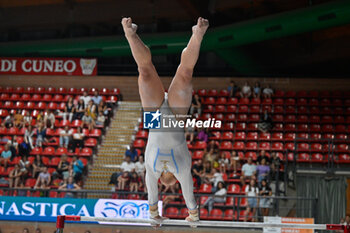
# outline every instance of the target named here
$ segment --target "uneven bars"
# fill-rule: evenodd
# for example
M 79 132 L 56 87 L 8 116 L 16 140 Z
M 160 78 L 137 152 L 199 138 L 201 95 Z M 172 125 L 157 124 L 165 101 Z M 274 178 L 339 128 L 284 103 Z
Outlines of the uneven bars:
M 158 221 L 151 219 L 140 219 L 118 218 L 90 217 L 84 216 L 74 216 L 68 215 L 64 216 L 62 215 L 57 217 L 57 233 L 62 233 L 63 231 L 65 221 L 72 221 L 95 222 L 104 222 L 127 223 L 145 223 L 150 224 L 173 225 L 183 226 L 186 225 L 190 226 L 223 227 L 251 228 L 263 228 L 267 227 L 274 228 L 288 228 L 305 229 L 328 230 L 342 230 L 346 233 L 350 233 L 350 226 L 348 226 L 337 224 L 296 224 L 274 223 L 246 222 L 222 221 L 206 221 L 190 222 L 183 220 L 168 220 Z

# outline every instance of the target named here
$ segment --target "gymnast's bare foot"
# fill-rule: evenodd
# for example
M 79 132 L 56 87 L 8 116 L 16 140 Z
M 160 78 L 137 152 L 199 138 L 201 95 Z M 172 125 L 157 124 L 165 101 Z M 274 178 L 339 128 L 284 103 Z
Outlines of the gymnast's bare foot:
M 209 26 L 209 22 L 208 20 L 201 17 L 199 17 L 197 21 L 197 25 L 196 25 L 192 27 L 193 35 L 195 35 L 200 39 L 202 39 L 207 30 Z
M 122 24 L 124 32 L 126 37 L 130 37 L 136 34 L 137 29 L 137 25 L 133 23 L 132 24 L 132 19 L 130 17 L 126 18 L 124 18 L 126 17 L 122 18 L 121 24 Z

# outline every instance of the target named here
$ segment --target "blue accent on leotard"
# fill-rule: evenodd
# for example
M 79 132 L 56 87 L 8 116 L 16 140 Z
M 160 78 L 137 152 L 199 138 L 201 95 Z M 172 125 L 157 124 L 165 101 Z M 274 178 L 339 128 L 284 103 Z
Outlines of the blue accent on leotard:
M 171 153 L 170 154 L 164 153 L 160 153 L 160 149 L 158 148 L 155 160 L 153 166 L 154 172 L 158 172 L 156 170 L 156 165 L 158 157 L 159 156 L 171 156 L 176 168 L 176 172 L 177 174 L 179 173 L 179 169 L 175 159 L 173 149 L 171 149 Z

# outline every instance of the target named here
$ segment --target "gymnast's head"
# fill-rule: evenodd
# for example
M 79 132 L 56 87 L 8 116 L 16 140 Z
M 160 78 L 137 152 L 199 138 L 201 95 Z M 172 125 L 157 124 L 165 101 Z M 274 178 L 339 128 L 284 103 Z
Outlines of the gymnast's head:
M 162 184 L 166 186 L 170 186 L 175 184 L 177 180 L 173 174 L 174 173 L 168 172 L 162 172 L 161 177 L 160 175 L 160 180 Z

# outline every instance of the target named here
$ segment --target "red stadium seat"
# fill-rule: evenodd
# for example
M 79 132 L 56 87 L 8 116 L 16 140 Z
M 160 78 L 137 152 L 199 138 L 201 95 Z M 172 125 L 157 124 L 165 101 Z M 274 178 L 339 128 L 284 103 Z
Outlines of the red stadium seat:
M 100 137 L 101 135 L 101 130 L 99 129 L 95 129 L 91 130 L 88 136 L 91 137 Z M 87 135 L 86 133 L 85 135 Z
M 337 153 L 349 153 L 349 149 L 347 144 L 339 144 L 337 145 L 336 145 L 335 149 Z
M 296 92 L 294 91 L 287 91 L 284 96 L 287 98 L 295 98 L 296 96 Z
M 271 150 L 276 151 L 283 151 L 283 143 L 281 142 L 274 142 L 273 144 L 272 142 Z
M 276 132 L 272 134 L 271 139 L 273 141 L 282 141 L 283 139 L 283 133 L 276 133 Z
M 228 97 L 227 104 L 232 105 L 237 105 L 238 103 L 238 99 L 234 97 L 230 97 L 229 99 Z M 350 107 L 350 104 L 349 105 Z
M 208 91 L 207 96 L 210 96 L 215 97 L 219 94 L 218 93 L 216 89 L 212 89 Z
M 239 101 L 239 105 L 248 105 L 250 102 L 248 98 L 241 98 Z
M 234 105 L 228 105 L 227 108 L 226 112 L 227 111 L 229 113 L 236 113 L 237 111 L 237 107 Z
M 244 123 L 240 122 L 242 123 L 237 123 L 236 127 L 236 131 L 245 131 L 246 129 L 246 123 Z
M 259 138 L 260 141 L 268 141 L 272 138 L 271 137 L 270 133 L 260 133 Z
M 214 106 L 212 105 L 208 105 L 204 108 L 204 112 L 214 112 Z
M 212 191 L 212 185 L 210 184 L 201 184 L 200 188 L 199 189 L 199 193 L 211 193 Z
M 304 106 L 298 106 L 297 111 L 298 114 L 308 114 L 308 108 Z
M 218 96 L 223 97 L 228 97 L 230 93 L 229 93 L 227 89 L 224 89 L 220 90 L 220 91 Z
M 299 143 L 297 146 L 297 151 L 300 152 L 307 152 L 311 149 L 310 148 L 308 143 Z
M 247 122 L 248 118 L 246 114 L 237 114 L 237 121 L 243 122 Z
M 231 122 L 235 121 L 236 117 L 235 119 L 235 114 L 226 114 L 225 117 L 225 121 L 227 121 Z
M 257 124 L 255 123 L 249 123 L 247 127 L 247 130 L 250 131 L 257 131 L 258 129 Z
M 19 94 L 13 94 L 10 96 L 10 100 L 12 101 L 16 101 L 20 100 L 20 98 Z
M 57 149 L 55 155 L 58 156 L 62 156 L 63 154 L 67 154 L 68 152 L 67 148 L 63 147 L 61 147 Z
M 233 221 L 235 218 L 233 209 L 226 209 L 224 213 L 224 217 L 223 220 L 228 221 Z
M 80 151 L 79 156 L 83 156 L 88 157 L 92 156 L 93 152 L 91 148 L 86 147 L 84 148 Z
M 225 141 L 221 142 L 220 146 L 220 150 L 230 150 L 234 149 L 232 145 L 231 141 Z
M 224 105 L 217 105 L 215 108 L 215 112 L 219 112 L 217 113 L 222 112 L 226 112 L 226 109 Z
M 230 184 L 227 189 L 227 193 L 230 194 L 240 194 L 241 190 L 240 186 L 237 184 Z
M 227 103 L 227 99 L 224 97 L 219 97 L 218 99 L 217 97 L 216 104 L 219 105 L 223 105 Z
M 306 115 L 298 115 L 296 121 L 298 123 L 307 123 L 309 121 L 309 117 Z
M 24 93 L 24 90 L 26 90 L 22 87 L 16 87 L 14 91 L 15 93 L 20 94 Z
M 198 159 L 202 159 L 204 155 L 204 151 L 200 150 L 195 150 L 197 151 L 194 151 L 192 158 L 192 159 L 197 160 Z
M 258 146 L 257 147 L 257 142 L 247 142 L 246 145 L 246 149 L 249 150 L 257 150 Z
M 171 218 L 175 218 L 179 217 L 179 212 L 178 208 L 174 207 L 170 207 L 166 208 L 165 212 L 165 216 Z
M 296 104 L 295 99 L 291 98 L 289 98 L 285 100 L 285 105 L 295 105 Z
M 301 98 L 297 99 L 297 105 L 307 105 L 307 100 L 304 98 Z
M 205 98 L 206 99 L 202 102 L 204 103 L 202 104 L 209 105 L 211 104 L 211 105 L 215 104 L 215 98 L 213 97 L 209 97 Z
M 230 122 L 229 123 L 225 123 L 223 129 L 223 130 L 227 130 L 234 131 L 235 126 L 234 123 Z
M 200 211 L 200 218 L 204 220 L 208 220 L 209 219 L 208 214 L 208 213 L 207 209 L 203 208 L 201 208 Z
M 272 99 L 264 99 L 262 103 L 262 105 L 272 105 Z
M 208 148 L 207 147 L 207 143 L 204 141 L 196 141 L 196 142 L 193 147 L 193 149 L 199 150 L 204 149 Z
M 259 150 L 270 150 L 270 143 L 268 142 L 260 142 L 259 145 Z
M 204 89 L 199 89 L 197 92 L 198 95 L 202 97 L 207 95 L 206 90 Z
M 29 179 L 26 179 L 25 187 L 28 187 L 33 188 L 34 187 L 36 183 L 36 179 L 32 178 L 27 178 Z
M 311 155 L 311 162 L 314 163 L 322 163 L 327 162 L 325 161 L 327 160 L 323 159 L 323 155 L 319 153 L 315 153 Z
M 300 153 L 299 155 L 298 153 L 297 162 L 310 162 L 310 155 L 307 153 Z
M 245 132 L 236 132 L 236 134 L 234 136 L 234 140 L 245 140 L 246 136 Z M 231 133 L 230 131 L 229 133 Z
M 273 121 L 276 122 L 284 122 L 284 116 L 279 114 L 275 114 L 277 115 L 273 115 Z
M 35 147 L 31 150 L 30 155 L 35 155 L 39 154 L 39 156 L 42 152 L 42 148 L 40 147 Z
M 248 113 L 249 111 L 249 109 L 247 105 L 240 105 L 238 108 L 238 112 L 241 113 Z
M 323 148 L 322 145 L 323 144 L 318 143 L 314 143 L 312 144 L 311 145 L 311 151 L 314 152 L 321 152 Z
M 250 103 L 252 105 L 260 105 L 261 103 L 261 102 L 260 98 L 253 98 Z
M 286 150 L 293 151 L 295 150 L 295 144 L 293 143 L 285 143 L 284 149 Z
M 133 144 L 134 147 L 137 148 L 141 148 L 141 149 L 145 147 L 145 143 L 144 140 L 140 139 L 136 139 Z
M 223 213 L 221 209 L 220 209 L 215 208 L 211 210 L 209 215 L 209 219 L 212 220 L 221 220 L 223 217 Z
M 50 146 L 47 147 L 46 146 L 41 154 L 43 155 L 52 156 L 56 155 L 55 154 L 55 148 Z
M 252 105 L 250 108 L 250 113 L 260 113 L 261 109 L 260 111 L 260 105 Z
M 224 132 L 222 135 L 222 140 L 232 140 L 233 138 L 233 133 L 231 132 Z
M 256 132 L 248 132 L 246 139 L 249 140 L 253 140 L 254 141 L 258 139 L 258 133 Z
M 58 157 L 53 157 L 50 162 L 49 165 L 52 166 L 58 166 L 59 162 L 60 162 L 60 158 Z
M 348 154 L 341 154 L 336 158 L 335 162 L 340 163 L 345 163 L 343 164 L 347 163 L 350 163 L 350 155 Z
M 296 116 L 294 115 L 287 115 L 284 117 L 284 121 L 287 123 L 295 123 L 296 121 Z

